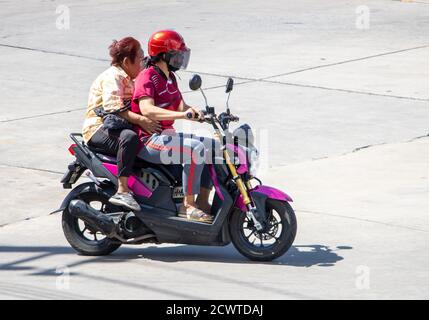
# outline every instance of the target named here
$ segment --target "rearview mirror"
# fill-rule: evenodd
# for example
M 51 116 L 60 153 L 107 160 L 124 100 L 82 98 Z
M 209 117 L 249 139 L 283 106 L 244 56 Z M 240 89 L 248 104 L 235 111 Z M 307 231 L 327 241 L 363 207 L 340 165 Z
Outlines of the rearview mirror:
M 231 92 L 233 88 L 234 81 L 230 76 L 227 81 L 226 90 L 225 92 L 227 93 Z
M 202 83 L 202 79 L 201 78 L 198 74 L 194 74 L 190 79 L 189 81 L 189 85 L 190 89 L 194 91 L 200 89 Z

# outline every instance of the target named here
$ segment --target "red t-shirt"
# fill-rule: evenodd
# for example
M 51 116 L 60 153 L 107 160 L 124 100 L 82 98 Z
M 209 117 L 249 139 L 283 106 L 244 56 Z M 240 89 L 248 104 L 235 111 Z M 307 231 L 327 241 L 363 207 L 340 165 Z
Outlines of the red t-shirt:
M 141 114 L 138 103 L 140 98 L 145 97 L 153 98 L 155 106 L 170 110 L 177 111 L 182 100 L 182 96 L 179 90 L 174 74 L 170 72 L 170 78 L 168 81 L 165 76 L 160 74 L 152 66 L 140 72 L 135 81 L 135 87 L 131 107 L 131 111 Z M 174 120 L 164 120 L 159 122 L 163 130 L 173 129 Z M 146 137 L 151 135 L 138 126 L 134 127 L 139 136 L 139 138 Z

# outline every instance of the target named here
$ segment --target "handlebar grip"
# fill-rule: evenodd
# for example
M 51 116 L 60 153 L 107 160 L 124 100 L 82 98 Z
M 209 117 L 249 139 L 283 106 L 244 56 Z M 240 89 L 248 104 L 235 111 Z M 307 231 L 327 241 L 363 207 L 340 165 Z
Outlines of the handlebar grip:
M 192 119 L 193 117 L 193 113 L 192 112 L 188 112 L 187 111 L 186 116 L 188 119 Z
M 186 116 L 188 119 L 192 119 L 195 118 L 193 119 L 198 119 L 199 117 L 197 113 L 194 113 L 194 117 L 192 116 L 193 114 L 192 112 L 188 112 L 187 111 Z

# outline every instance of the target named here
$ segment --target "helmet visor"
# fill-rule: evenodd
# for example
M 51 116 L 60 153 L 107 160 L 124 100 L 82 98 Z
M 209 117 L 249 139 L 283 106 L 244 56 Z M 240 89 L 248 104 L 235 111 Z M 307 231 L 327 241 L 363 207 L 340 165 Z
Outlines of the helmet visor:
M 179 69 L 186 69 L 188 65 L 190 58 L 190 50 L 191 49 L 187 48 L 183 51 L 176 51 L 170 52 L 170 56 L 169 63 L 172 67 Z

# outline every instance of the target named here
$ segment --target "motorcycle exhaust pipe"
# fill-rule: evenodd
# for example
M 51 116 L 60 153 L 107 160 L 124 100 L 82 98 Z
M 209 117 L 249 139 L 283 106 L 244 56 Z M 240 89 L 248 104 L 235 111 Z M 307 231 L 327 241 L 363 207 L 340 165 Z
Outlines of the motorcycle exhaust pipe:
M 84 221 L 108 237 L 114 237 L 116 234 L 116 225 L 112 218 L 89 206 L 88 204 L 81 200 L 72 200 L 68 206 L 69 212 L 72 216 L 76 217 Z

